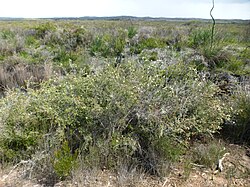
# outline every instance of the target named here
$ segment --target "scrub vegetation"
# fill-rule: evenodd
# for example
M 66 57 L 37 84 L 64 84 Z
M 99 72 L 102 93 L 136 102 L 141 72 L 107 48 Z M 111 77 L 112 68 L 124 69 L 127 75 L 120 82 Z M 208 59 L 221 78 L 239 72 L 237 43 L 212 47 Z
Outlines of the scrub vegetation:
M 215 172 L 224 177 L 228 185 L 235 185 L 235 181 L 240 180 L 243 186 L 249 184 L 250 166 L 242 164 L 240 170 L 237 165 L 240 158 L 235 160 L 235 165 L 226 165 L 221 172 L 218 163 L 228 153 L 242 155 L 250 159 L 244 152 L 250 144 L 250 30 L 249 21 L 239 23 L 235 22 L 217 23 L 213 35 L 211 31 L 211 24 L 203 21 L 185 21 L 173 22 L 169 21 L 93 20 L 23 20 L 21 21 L 0 21 L 0 164 L 2 169 L 10 171 L 6 178 L 10 177 L 15 172 L 19 180 L 11 185 L 16 186 L 25 185 L 19 181 L 30 179 L 40 185 L 51 186 L 61 184 L 67 186 L 145 186 L 174 184 L 185 186 L 185 182 L 192 181 L 192 173 L 197 172 L 208 171 L 213 178 Z M 216 179 L 210 184 L 216 186 Z M 171 177 L 177 179 L 171 181 Z M 158 180 L 158 184 L 152 184 Z

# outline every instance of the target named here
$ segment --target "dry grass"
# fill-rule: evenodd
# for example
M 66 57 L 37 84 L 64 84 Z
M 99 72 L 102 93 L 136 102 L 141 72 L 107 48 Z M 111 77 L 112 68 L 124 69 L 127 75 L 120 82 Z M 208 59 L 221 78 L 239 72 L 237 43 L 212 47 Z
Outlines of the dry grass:
M 20 59 L 17 57 L 12 57 L 4 63 L 0 65 L 0 91 L 3 91 L 7 89 L 18 88 L 29 88 L 27 87 L 35 88 L 42 82 L 49 79 L 50 78 L 54 75 L 60 71 L 55 72 L 52 65 L 53 64 L 49 62 L 42 65 L 32 65 L 24 62 Z
M 170 174 L 161 178 L 148 175 L 135 168 L 130 170 L 122 165 L 118 171 L 101 170 L 96 168 L 89 169 L 83 168 L 78 168 L 73 171 L 71 178 L 64 181 L 60 181 L 55 184 L 48 184 L 38 183 L 37 178 L 24 176 L 25 168 L 27 169 L 27 164 L 19 164 L 19 166 L 14 168 L 12 167 L 8 169 L 0 170 L 0 187 L 20 187 L 18 186 L 33 187 L 51 186 L 60 187 L 153 187 L 170 187 L 174 186 L 183 187 L 212 187 L 231 186 L 248 187 L 250 183 L 250 157 L 246 155 L 247 149 L 241 146 L 224 143 L 226 150 L 230 153 L 223 162 L 223 171 L 216 173 L 214 169 L 199 166 L 194 164 L 189 168 L 190 172 L 188 178 L 185 175 L 183 166 L 189 155 L 184 156 L 182 160 L 171 168 Z

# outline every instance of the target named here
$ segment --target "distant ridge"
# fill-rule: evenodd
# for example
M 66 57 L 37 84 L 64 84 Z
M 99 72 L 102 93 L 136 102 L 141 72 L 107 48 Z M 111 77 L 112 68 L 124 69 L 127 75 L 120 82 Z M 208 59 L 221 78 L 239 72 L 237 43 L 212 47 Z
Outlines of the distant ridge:
M 194 18 L 174 18 L 156 17 L 145 17 L 127 16 L 109 16 L 101 17 L 89 16 L 86 16 L 82 17 L 60 17 L 42 18 L 20 18 L 4 17 L 0 17 L 0 21 L 9 21 L 28 20 L 35 20 L 39 19 L 46 20 L 46 19 L 53 20 L 111 20 L 109 21 L 116 20 L 124 20 L 143 21 L 186 21 L 201 21 L 210 22 L 211 20 L 212 19 Z M 234 19 L 216 19 L 217 22 L 232 23 L 250 23 L 250 20 Z
M 0 17 L 0 21 L 13 21 L 18 20 L 22 20 L 25 18 L 19 18 L 5 17 Z

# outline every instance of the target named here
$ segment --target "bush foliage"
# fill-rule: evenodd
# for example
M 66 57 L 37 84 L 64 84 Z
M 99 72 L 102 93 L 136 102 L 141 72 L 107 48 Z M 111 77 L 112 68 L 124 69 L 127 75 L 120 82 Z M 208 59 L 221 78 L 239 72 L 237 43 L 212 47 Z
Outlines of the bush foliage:
M 1 102 L 1 142 L 1 160 L 29 158 L 36 149 L 42 143 L 44 138 L 54 138 L 49 147 L 56 150 L 66 141 L 72 153 L 78 150 L 84 155 L 88 155 L 93 146 L 101 150 L 105 147 L 104 157 L 108 160 L 122 160 L 124 156 L 140 160 L 138 155 L 142 151 L 154 149 L 165 157 L 174 158 L 176 154 L 165 150 L 167 144 L 171 144 L 178 140 L 183 146 L 190 137 L 204 133 L 211 135 L 219 130 L 223 121 L 230 117 L 230 112 L 222 100 L 215 95 L 218 90 L 216 85 L 209 81 L 200 80 L 198 73 L 193 67 L 180 63 L 164 68 L 157 65 L 144 65 L 136 63 L 128 63 L 117 67 L 107 64 L 101 71 L 85 75 L 79 74 L 75 75 L 69 74 L 61 80 L 51 80 L 43 84 L 39 90 L 30 90 L 26 93 L 12 91 Z M 100 161 L 100 165 L 110 167 L 114 165 L 106 161 Z M 174 142 L 169 142 L 167 137 L 172 138 Z M 158 142 L 156 147 L 152 142 Z M 142 153 L 141 157 L 146 157 Z
M 226 24 L 219 25 L 223 32 L 215 32 L 213 46 L 211 46 L 211 33 L 206 23 L 194 22 L 183 23 L 147 22 L 130 23 L 113 21 L 65 22 L 42 21 L 31 24 L 24 21 L 22 27 L 16 23 L 12 28 L 0 28 L 0 90 L 3 95 L 0 101 L 0 162 L 5 163 L 31 159 L 39 153 L 44 156 L 38 162 L 44 162 L 46 167 L 59 178 L 64 179 L 71 174 L 81 161 L 84 166 L 91 168 L 97 167 L 115 170 L 124 164 L 129 170 L 137 166 L 144 171 L 157 175 L 162 175 L 168 167 L 169 163 L 176 161 L 186 152 L 189 145 L 196 137 L 211 136 L 218 132 L 228 132 L 233 130 L 233 134 L 227 134 L 239 140 L 249 141 L 249 87 L 249 49 L 246 37 L 245 25 L 241 26 L 233 25 L 229 30 Z M 220 147 L 212 146 L 197 147 L 192 158 L 197 163 L 211 167 L 216 159 L 221 156 Z M 212 154 L 217 154 L 211 159 L 207 159 Z

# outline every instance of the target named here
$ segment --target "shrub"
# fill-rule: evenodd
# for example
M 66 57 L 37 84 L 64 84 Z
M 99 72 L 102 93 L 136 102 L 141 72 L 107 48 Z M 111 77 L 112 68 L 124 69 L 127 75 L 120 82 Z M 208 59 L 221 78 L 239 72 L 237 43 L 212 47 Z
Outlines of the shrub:
M 1 30 L 0 33 L 0 38 L 6 40 L 11 40 L 15 38 L 15 33 L 10 30 Z
M 211 31 L 209 30 L 195 30 L 191 35 L 189 39 L 189 46 L 194 47 L 192 48 L 206 47 L 210 45 L 211 39 Z
M 132 44 L 130 50 L 131 53 L 135 54 L 139 54 L 145 49 L 151 49 L 160 48 L 164 48 L 166 45 L 163 39 L 159 38 L 150 37 L 142 38 L 144 37 L 140 38 L 139 38 L 137 42 L 133 43 Z
M 26 36 L 25 40 L 25 44 L 28 46 L 35 46 L 33 47 L 38 48 L 40 45 L 39 39 L 38 41 L 34 35 L 29 35 L 27 36 Z
M 212 34 L 210 30 L 206 29 L 201 29 L 203 30 L 195 30 L 190 36 L 188 40 L 188 46 L 198 50 L 198 52 L 202 54 L 206 59 L 208 61 L 208 65 L 212 68 L 214 68 L 229 61 L 229 54 L 222 50 L 222 44 L 223 38 L 219 38 L 217 34 L 215 32 L 215 35 L 213 39 L 213 43 L 212 47 L 211 44 Z
M 0 31 L 0 58 L 4 59 L 5 56 L 10 56 L 16 53 L 20 53 L 24 48 L 24 41 L 22 37 L 18 35 L 14 35 L 16 34 L 9 30 L 3 30 L 5 31 Z
M 55 151 L 54 155 L 53 164 L 54 170 L 58 177 L 62 179 L 70 175 L 72 170 L 76 167 L 77 163 L 76 161 L 77 159 L 77 153 L 71 154 L 70 148 L 67 142 L 64 142 L 61 147 L 61 149 Z
M 0 122 L 1 128 L 1 139 L 0 144 L 2 151 L 1 157 L 1 161 L 5 160 L 6 161 L 11 161 L 8 159 L 14 160 L 18 160 L 22 159 L 29 158 L 34 150 L 34 148 L 37 144 L 37 139 L 40 135 L 36 131 L 32 131 L 32 127 L 25 128 L 25 123 L 28 118 L 29 121 L 29 117 L 23 115 L 29 102 L 25 102 L 24 100 L 26 96 L 21 93 L 11 93 L 10 96 L 13 100 L 10 102 L 5 100 L 1 101 L 1 124 Z M 21 102 L 23 104 L 18 107 L 16 106 Z
M 3 58 L 4 60 L 5 56 L 9 56 L 13 55 L 15 51 L 15 47 L 7 41 L 3 40 L 0 39 L 0 56 L 2 60 Z
M 83 157 L 92 158 L 97 155 L 101 167 L 115 168 L 119 162 L 126 160 L 126 164 L 135 162 L 148 171 L 158 173 L 160 166 L 158 160 L 176 160 L 182 151 L 174 142 L 166 140 L 170 137 L 184 144 L 190 137 L 205 133 L 211 135 L 219 130 L 224 119 L 230 118 L 228 109 L 219 98 L 215 96 L 217 88 L 212 82 L 201 80 L 195 68 L 180 63 L 164 68 L 156 65 L 131 62 L 117 67 L 110 65 L 105 65 L 102 70 L 95 73 L 82 76 L 82 74 L 70 74 L 61 79 L 51 80 L 42 84 L 38 91 L 28 90 L 27 94 L 12 92 L 0 102 L 0 122 L 2 135 L 1 140 L 1 149 L 13 150 L 16 156 L 9 158 L 7 154 L 0 158 L 17 159 L 28 157 L 40 146 L 43 138 L 47 133 L 55 139 L 46 151 L 51 152 L 67 142 L 71 153 L 79 151 Z M 16 139 L 18 133 L 23 139 L 17 139 L 17 145 L 22 143 L 22 147 L 14 146 L 7 141 Z M 61 168 L 64 163 L 64 158 L 57 167 Z M 68 168 L 68 156 L 65 162 Z M 59 174 L 65 175 L 58 168 Z M 156 160 L 152 159 L 157 154 Z
M 60 47 L 61 47 L 65 48 L 68 52 L 75 51 L 89 47 L 92 41 L 93 34 L 88 31 L 87 31 L 83 28 L 80 27 L 76 28 L 59 28 L 54 31 L 55 32 L 48 33 L 44 39 L 44 42 L 53 49 L 60 49 Z
M 146 62 L 157 61 L 158 59 L 158 51 L 146 50 L 145 50 L 139 55 L 139 59 L 145 63 Z
M 54 32 L 56 30 L 56 26 L 50 22 L 48 22 L 37 26 L 36 28 L 35 26 L 36 35 L 37 37 L 43 39 L 46 35 L 47 34 L 51 32 Z
M 218 160 L 222 158 L 222 157 L 225 153 L 225 148 L 223 148 L 221 144 L 213 142 L 207 145 L 201 144 L 200 144 L 195 147 L 193 151 L 192 155 L 194 163 L 202 165 L 209 168 L 214 169 L 218 162 Z
M 244 62 L 243 62 L 239 60 L 233 60 L 232 58 L 232 60 L 225 65 L 224 64 L 225 68 L 226 68 L 231 72 L 235 73 L 240 74 L 244 73 L 244 64 L 245 66 Z
M 90 47 L 90 54 L 93 56 L 95 56 L 99 54 L 104 57 L 116 57 L 120 55 L 124 50 L 126 42 L 126 37 L 124 32 L 122 31 L 120 31 L 117 35 L 113 36 L 109 34 L 106 34 L 102 36 L 98 36 L 95 38 L 94 39 Z
M 128 28 L 128 38 L 131 39 L 136 35 L 138 31 L 137 30 L 135 27 L 131 26 Z
M 241 143 L 245 143 L 250 144 L 250 133 L 249 135 L 250 127 L 250 108 L 249 104 L 250 100 L 250 94 L 248 89 L 247 86 L 243 86 L 245 87 L 238 87 L 238 89 L 234 95 L 232 95 L 231 100 L 231 106 L 233 110 L 233 115 L 232 120 L 228 121 L 223 125 L 222 134 L 224 136 L 231 141 Z
M 243 76 L 245 75 L 246 76 L 250 75 L 250 65 L 247 59 L 249 59 L 250 57 L 250 48 L 248 47 L 245 48 L 238 51 L 234 51 L 234 54 L 228 63 L 223 66 L 223 68 L 228 70 L 235 74 Z

